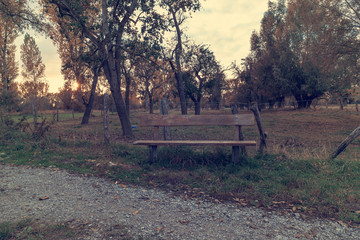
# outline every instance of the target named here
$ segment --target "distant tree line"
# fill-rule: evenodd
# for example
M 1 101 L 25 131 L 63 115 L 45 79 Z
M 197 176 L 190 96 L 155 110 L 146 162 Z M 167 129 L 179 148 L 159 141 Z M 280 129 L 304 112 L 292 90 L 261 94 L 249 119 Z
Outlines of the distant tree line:
M 348 89 L 359 83 L 359 73 L 360 65 L 359 56 L 360 52 L 359 39 L 359 14 L 360 6 L 359 1 L 319 0 L 280 0 L 276 3 L 269 1 L 268 9 L 265 13 L 261 23 L 261 28 L 259 32 L 254 31 L 250 39 L 251 47 L 249 55 L 241 61 L 241 66 L 234 66 L 237 83 L 233 100 L 240 102 L 247 102 L 256 101 L 260 103 L 266 103 L 272 108 L 276 102 L 280 105 L 287 97 L 293 97 L 297 104 L 298 108 L 309 108 L 314 100 L 327 94 L 329 96 L 341 99 L 348 94 Z
M 142 104 L 153 114 L 155 105 L 163 98 L 167 98 L 171 106 L 179 106 L 182 114 L 186 114 L 190 105 L 194 106 L 194 114 L 201 114 L 201 105 L 205 103 L 217 108 L 225 101 L 227 105 L 240 103 L 247 105 L 255 101 L 261 106 L 266 103 L 271 109 L 276 105 L 280 106 L 290 96 L 295 101 L 298 108 L 309 108 L 315 99 L 325 96 L 341 100 L 349 94 L 349 89 L 359 83 L 359 61 L 360 47 L 359 38 L 360 22 L 359 15 L 360 5 L 358 1 L 350 0 L 289 0 L 269 1 L 268 8 L 263 17 L 260 30 L 253 32 L 250 39 L 251 47 L 248 56 L 242 60 L 240 65 L 234 65 L 223 68 L 208 45 L 196 43 L 187 37 L 182 24 L 201 8 L 200 0 L 152 0 L 148 1 L 132 0 L 127 1 L 109 0 L 41 0 L 42 14 L 37 15 L 32 12 L 29 3 L 34 2 L 30 0 L 0 0 L 0 63 L 1 89 L 0 104 L 2 111 L 20 110 L 26 101 L 30 103 L 31 96 L 43 94 L 35 99 L 48 106 L 83 111 L 82 125 L 88 123 L 93 108 L 100 108 L 102 95 L 107 92 L 112 98 L 112 105 L 121 123 L 124 136 L 132 136 L 132 130 L 129 117 L 133 107 Z M 18 75 L 18 66 L 14 59 L 15 51 L 14 40 L 28 25 L 47 34 L 57 46 L 62 63 L 61 71 L 65 79 L 65 84 L 57 94 L 49 94 L 46 90 L 48 86 L 43 84 L 39 93 L 42 76 L 30 79 L 28 69 L 22 74 L 24 78 L 37 84 L 29 94 L 30 85 L 19 87 L 14 81 Z M 166 31 L 172 33 L 174 37 L 169 41 L 164 39 Z M 234 77 L 228 80 L 225 73 L 231 69 Z

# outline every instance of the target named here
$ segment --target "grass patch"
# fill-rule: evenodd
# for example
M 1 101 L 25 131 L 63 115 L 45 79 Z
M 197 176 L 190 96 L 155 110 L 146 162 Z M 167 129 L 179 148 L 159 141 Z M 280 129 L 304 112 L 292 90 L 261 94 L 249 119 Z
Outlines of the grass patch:
M 23 239 L 74 239 L 84 234 L 80 231 L 76 231 L 68 226 L 64 224 L 52 225 L 54 224 L 42 224 L 36 223 L 29 219 L 25 220 L 13 223 L 9 222 L 4 222 L 0 223 L 0 240 Z
M 100 232 L 99 234 L 103 236 L 106 239 L 132 240 L 147 239 L 152 239 L 139 236 L 134 237 L 127 229 L 127 226 L 118 224 L 106 229 L 102 229 L 95 227 L 96 223 L 73 221 L 57 224 L 53 224 L 37 222 L 30 219 L 26 219 L 15 222 L 0 222 L 0 240 L 11 240 L 16 239 L 20 240 L 41 239 L 64 240 L 77 239 L 90 239 L 92 234 L 95 232 Z
M 89 125 L 81 125 L 77 119 L 57 122 L 42 139 L 34 139 L 32 135 L 10 126 L 2 126 L 3 130 L 0 134 L 0 162 L 12 164 L 62 168 L 77 173 L 94 175 L 125 183 L 133 183 L 145 186 L 152 186 L 174 190 L 180 193 L 186 192 L 187 197 L 202 196 L 237 202 L 244 206 L 255 206 L 310 215 L 335 218 L 360 224 L 360 178 L 359 141 L 355 141 L 337 160 L 326 160 L 329 153 L 356 127 L 358 115 L 349 112 L 313 111 L 264 111 L 262 115 L 264 127 L 268 134 L 268 153 L 259 157 L 253 148 L 247 148 L 249 157 L 243 157 L 240 164 L 234 165 L 231 160 L 231 147 L 210 148 L 206 147 L 159 147 L 157 162 L 151 165 L 148 161 L 148 147 L 134 146 L 130 142 L 122 138 L 117 115 L 111 115 L 111 145 L 104 145 L 101 117 L 92 118 Z M 212 139 L 229 139 L 233 134 L 233 127 L 213 127 L 209 132 L 207 128 L 172 128 L 172 138 L 177 139 L 194 139 L 200 136 Z M 136 139 L 152 138 L 151 129 L 138 127 L 134 133 Z M 243 132 L 247 139 L 258 139 L 256 128 L 246 127 Z M 136 112 L 132 117 L 131 122 L 138 123 L 138 116 Z

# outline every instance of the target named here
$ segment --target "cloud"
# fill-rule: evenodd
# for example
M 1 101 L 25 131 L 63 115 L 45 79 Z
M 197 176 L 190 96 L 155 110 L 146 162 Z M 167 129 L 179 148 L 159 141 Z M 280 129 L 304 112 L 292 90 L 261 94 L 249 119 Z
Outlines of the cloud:
M 194 14 L 192 18 L 187 20 L 187 34 L 198 43 L 209 44 L 214 52 L 217 58 L 223 65 L 227 66 L 234 60 L 240 61 L 242 58 L 246 57 L 249 52 L 250 44 L 250 37 L 253 30 L 259 30 L 261 20 L 265 11 L 267 10 L 267 0 L 255 0 L 251 1 L 245 0 L 224 0 L 220 1 L 216 0 L 206 0 L 203 4 L 200 12 Z
M 197 43 L 208 44 L 218 60 L 224 67 L 228 66 L 235 60 L 239 62 L 248 55 L 250 47 L 250 37 L 253 30 L 259 30 L 260 22 L 267 7 L 268 0 L 207 0 L 202 2 L 202 10 L 193 14 L 191 18 L 186 21 L 186 34 L 190 36 Z M 57 53 L 57 49 L 53 44 L 50 39 L 30 31 L 36 40 L 41 52 L 46 68 L 46 79 L 50 82 L 50 92 L 57 92 L 59 87 L 63 87 L 64 80 L 61 74 L 61 61 Z M 23 36 L 19 36 L 17 40 L 17 60 L 21 69 L 20 52 L 20 46 L 23 42 Z M 18 77 L 18 81 L 21 81 L 21 77 Z

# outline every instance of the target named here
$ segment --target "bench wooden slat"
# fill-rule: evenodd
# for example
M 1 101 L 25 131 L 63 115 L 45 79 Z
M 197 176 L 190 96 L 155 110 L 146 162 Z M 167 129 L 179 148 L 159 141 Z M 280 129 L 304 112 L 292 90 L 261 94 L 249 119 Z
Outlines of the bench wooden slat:
M 163 115 L 145 114 L 140 116 L 140 126 L 144 127 L 155 126 L 238 126 L 242 125 L 243 126 L 249 126 L 255 124 L 254 120 L 254 116 L 251 114 L 227 115 Z
M 205 140 L 139 140 L 132 143 L 135 145 L 147 145 L 151 146 L 160 145 L 195 145 L 193 146 L 200 145 L 210 145 L 217 146 L 215 145 L 222 146 L 220 145 L 237 146 L 256 146 L 256 141 L 231 141 Z

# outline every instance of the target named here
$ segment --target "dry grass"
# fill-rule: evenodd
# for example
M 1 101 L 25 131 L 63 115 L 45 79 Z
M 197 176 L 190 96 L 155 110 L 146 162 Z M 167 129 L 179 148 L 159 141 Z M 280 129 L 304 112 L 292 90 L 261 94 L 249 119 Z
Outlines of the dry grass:
M 268 134 L 267 144 L 269 153 L 282 154 L 289 158 L 322 159 L 326 159 L 329 155 L 354 129 L 360 125 L 360 116 L 356 112 L 347 110 L 342 111 L 332 108 L 327 109 L 311 110 L 303 110 L 265 111 L 261 112 L 262 121 L 265 130 Z M 56 123 L 56 127 L 52 131 L 52 135 L 62 141 L 66 141 L 74 143 L 84 141 L 89 141 L 97 145 L 102 143 L 103 139 L 103 131 L 102 118 L 99 113 L 95 113 L 97 117 L 93 117 L 88 125 L 80 125 L 81 118 L 70 119 Z M 231 139 L 233 136 L 233 128 L 229 127 L 199 128 L 193 128 L 172 128 L 172 137 L 175 139 Z M 131 121 L 134 126 L 134 139 L 123 139 L 121 128 L 117 115 L 111 115 L 110 118 L 111 123 L 110 127 L 112 143 L 118 144 L 126 142 L 130 144 L 135 139 L 152 139 L 152 128 L 138 128 L 138 115 L 146 112 L 138 111 L 132 114 Z M 360 140 L 356 140 L 349 146 L 347 150 L 342 156 L 353 159 L 360 160 Z M 244 128 L 245 138 L 252 139 L 258 140 L 258 134 L 256 126 Z M 230 110 L 214 111 L 208 110 L 201 114 L 231 114 Z M 249 149 L 250 153 L 255 154 L 253 150 Z M 176 111 L 171 114 L 177 114 Z
M 283 208 L 287 211 L 303 211 L 311 215 L 333 217 L 351 222 L 360 222 L 359 210 L 360 204 L 359 178 L 360 140 L 355 141 L 335 161 L 329 161 L 328 156 L 359 124 L 360 117 L 355 111 L 328 109 L 295 111 L 291 110 L 261 112 L 264 128 L 268 135 L 268 155 L 257 156 L 255 147 L 247 148 L 250 158 L 245 158 L 241 164 L 236 166 L 231 163 L 231 148 L 226 147 L 219 149 L 209 148 L 160 148 L 159 154 L 161 158 L 157 164 L 150 165 L 147 161 L 148 151 L 144 146 L 133 146 L 132 142 L 137 139 L 152 138 L 152 128 L 142 128 L 138 126 L 139 115 L 145 111 L 133 111 L 131 115 L 134 139 L 125 139 L 122 135 L 121 126 L 117 115 L 110 115 L 111 145 L 104 145 L 103 136 L 103 120 L 99 113 L 95 114 L 88 125 L 80 125 L 81 115 L 76 115 L 76 119 L 66 118 L 54 124 L 43 143 L 27 142 L 26 138 L 15 136 L 19 133 L 1 133 L 0 144 L 0 162 L 41 166 L 53 166 L 84 174 L 91 174 L 108 178 L 125 183 L 133 183 L 181 190 L 198 194 L 194 189 L 220 199 L 247 199 L 246 204 L 274 208 L 276 202 L 283 202 Z M 210 128 L 172 128 L 172 139 L 187 138 L 232 139 L 234 135 L 234 127 L 212 127 Z M 257 140 L 259 138 L 256 126 L 244 128 L 245 139 Z M 202 114 L 231 114 L 230 109 L 220 111 L 203 111 Z M 179 114 L 177 111 L 170 114 Z
M 290 158 L 321 159 L 326 159 L 336 148 L 354 129 L 360 125 L 360 117 L 356 112 L 350 111 L 344 111 L 329 109 L 322 109 L 320 110 L 286 111 L 281 111 L 263 112 L 262 116 L 265 128 L 269 133 L 268 144 L 269 142 L 269 151 L 274 153 L 283 154 Z M 348 158 L 359 160 L 360 156 L 360 141 L 356 139 L 348 148 L 344 156 Z

